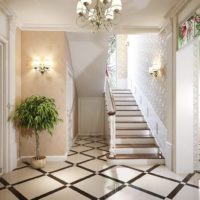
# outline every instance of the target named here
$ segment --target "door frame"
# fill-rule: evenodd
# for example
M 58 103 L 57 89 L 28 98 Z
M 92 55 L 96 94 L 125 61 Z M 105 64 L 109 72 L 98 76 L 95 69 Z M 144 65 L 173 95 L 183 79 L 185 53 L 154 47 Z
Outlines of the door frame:
M 0 43 L 2 44 L 4 53 L 4 61 L 2 71 L 3 80 L 2 83 L 3 92 L 0 96 L 2 103 L 3 110 L 1 111 L 3 115 L 2 124 L 2 132 L 0 132 L 0 138 L 2 139 L 3 145 L 1 146 L 1 150 L 3 162 L 2 171 L 1 173 L 6 173 L 13 170 L 17 165 L 17 149 L 16 132 L 12 122 L 8 120 L 10 114 L 13 110 L 15 106 L 15 79 L 16 74 L 15 73 L 15 42 L 16 30 L 15 15 L 8 10 L 2 2 L 0 2 L 0 8 L 3 12 L 7 18 L 8 31 L 6 36 L 0 35 Z

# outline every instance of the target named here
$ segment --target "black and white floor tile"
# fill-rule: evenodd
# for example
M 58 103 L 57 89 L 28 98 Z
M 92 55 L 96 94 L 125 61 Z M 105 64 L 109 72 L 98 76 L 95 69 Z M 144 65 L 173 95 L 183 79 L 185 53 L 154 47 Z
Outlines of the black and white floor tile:
M 47 163 L 46 167 L 41 170 L 32 169 L 28 163 L 23 163 L 14 171 L 0 177 L 0 200 L 40 200 L 38 199 L 47 200 L 105 200 L 157 200 L 161 199 L 168 200 L 200 200 L 200 194 L 199 185 L 200 173 L 186 174 L 179 175 L 172 172 L 162 165 L 146 166 L 109 165 L 107 161 L 108 147 L 104 138 L 98 137 L 79 137 L 70 151 L 66 162 L 51 162 Z

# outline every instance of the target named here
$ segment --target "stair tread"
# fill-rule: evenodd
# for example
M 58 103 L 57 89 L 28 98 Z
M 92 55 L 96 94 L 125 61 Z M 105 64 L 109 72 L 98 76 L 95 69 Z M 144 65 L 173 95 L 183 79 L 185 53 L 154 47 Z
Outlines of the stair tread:
M 124 91 L 130 91 L 130 89 L 125 89 L 119 88 L 115 88 L 111 90 L 114 91 L 119 91 L 117 90 Z
M 115 116 L 120 117 L 143 117 L 142 113 L 141 115 L 122 115 L 120 114 L 119 116 L 119 114 Z
M 145 130 L 143 131 L 147 130 L 151 130 L 148 128 L 137 128 L 125 127 L 127 128 L 121 127 L 123 128 L 118 127 L 118 128 L 115 129 L 118 130 Z
M 121 92 L 121 93 L 117 91 L 118 92 L 112 92 L 112 94 L 128 94 L 132 95 L 132 93 L 130 92 L 125 92 L 127 93 Z
M 136 111 L 140 111 L 141 113 L 141 110 L 139 109 L 135 110 L 137 109 L 131 110 L 117 110 L 116 108 L 116 111 L 122 111 L 129 112 Z
M 115 103 L 116 106 L 128 106 L 126 107 L 131 106 L 138 106 L 138 104 L 132 104 L 126 105 L 128 104 L 123 105 L 121 104 L 117 104 Z
M 151 135 L 116 135 L 116 138 L 127 139 L 131 139 L 142 138 L 146 139 L 151 138 L 155 138 Z
M 133 120 L 135 121 L 116 121 L 116 123 L 127 123 L 125 124 L 131 123 L 129 124 L 136 123 L 148 123 L 145 121 L 139 121 Z
M 152 143 L 153 144 L 116 144 L 116 148 L 158 148 L 158 146 L 157 145 Z
M 114 158 L 108 157 L 111 159 L 164 159 L 164 157 L 162 155 L 158 154 L 116 154 Z

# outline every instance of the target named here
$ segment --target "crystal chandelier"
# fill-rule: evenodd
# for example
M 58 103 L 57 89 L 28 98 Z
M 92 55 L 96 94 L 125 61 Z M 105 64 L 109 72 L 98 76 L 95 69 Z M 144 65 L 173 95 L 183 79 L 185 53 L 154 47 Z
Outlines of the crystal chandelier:
M 117 15 L 119 15 L 122 9 L 122 5 L 121 0 L 78 0 L 77 7 L 77 24 L 83 27 L 85 26 L 89 26 L 91 28 L 92 32 L 97 32 L 103 30 L 111 31 L 114 24 L 115 25 L 116 23 Z

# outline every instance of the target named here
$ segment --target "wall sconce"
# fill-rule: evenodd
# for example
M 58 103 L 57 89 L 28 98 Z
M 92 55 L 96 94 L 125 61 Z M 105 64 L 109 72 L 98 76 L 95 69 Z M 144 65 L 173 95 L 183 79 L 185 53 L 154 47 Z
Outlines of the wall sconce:
M 157 77 L 161 68 L 161 66 L 157 64 L 155 64 L 151 67 L 149 67 L 149 73 L 155 77 Z
M 52 60 L 48 58 L 47 58 L 43 61 L 41 61 L 41 60 L 37 58 L 38 59 L 34 59 L 32 65 L 34 69 L 41 72 L 42 75 L 45 71 L 51 70 L 50 69 L 52 66 Z

